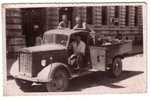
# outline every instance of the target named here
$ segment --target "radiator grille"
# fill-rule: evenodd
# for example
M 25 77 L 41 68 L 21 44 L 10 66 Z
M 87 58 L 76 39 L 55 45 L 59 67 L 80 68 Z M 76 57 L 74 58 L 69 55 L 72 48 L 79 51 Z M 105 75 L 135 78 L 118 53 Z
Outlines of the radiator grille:
M 32 75 L 32 54 L 26 53 L 20 53 L 20 64 L 19 62 L 20 70 L 20 74 L 21 74 L 31 77 Z

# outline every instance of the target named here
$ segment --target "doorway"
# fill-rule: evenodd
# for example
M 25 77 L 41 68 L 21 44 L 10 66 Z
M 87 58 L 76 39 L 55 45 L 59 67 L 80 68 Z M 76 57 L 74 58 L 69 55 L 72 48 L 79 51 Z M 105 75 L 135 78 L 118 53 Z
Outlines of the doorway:
M 22 18 L 23 34 L 25 35 L 26 39 L 26 45 L 27 47 L 32 46 L 34 46 L 35 45 L 36 37 L 42 35 L 44 33 L 45 29 L 44 30 L 45 20 L 46 22 L 45 17 L 46 12 L 45 8 L 23 8 L 21 9 L 22 13 Z

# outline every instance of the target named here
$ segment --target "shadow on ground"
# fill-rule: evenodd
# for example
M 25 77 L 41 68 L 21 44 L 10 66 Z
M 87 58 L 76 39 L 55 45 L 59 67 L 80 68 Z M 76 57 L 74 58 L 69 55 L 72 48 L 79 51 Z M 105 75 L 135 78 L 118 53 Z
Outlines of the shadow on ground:
M 126 88 L 126 87 L 118 85 L 115 85 L 113 84 L 118 82 L 129 78 L 143 73 L 143 71 L 123 71 L 123 72 L 120 77 L 116 78 L 109 77 L 111 76 L 107 73 L 103 72 L 98 72 L 94 73 L 84 76 L 72 79 L 70 82 L 70 84 L 67 92 L 80 91 L 81 91 L 87 88 L 99 86 L 103 86 L 113 88 Z M 47 92 L 47 91 L 44 85 L 34 85 L 30 88 L 23 91 L 25 92 Z
M 70 87 L 68 91 L 82 91 L 82 90 L 87 88 L 99 86 L 103 86 L 113 88 L 126 88 L 126 87 L 118 85 L 114 85 L 113 83 L 116 83 L 131 77 L 144 73 L 141 71 L 123 71 L 123 72 L 120 77 L 116 78 L 112 78 L 108 73 L 102 72 L 93 73 L 93 74 L 78 78 L 72 80 L 70 84 Z

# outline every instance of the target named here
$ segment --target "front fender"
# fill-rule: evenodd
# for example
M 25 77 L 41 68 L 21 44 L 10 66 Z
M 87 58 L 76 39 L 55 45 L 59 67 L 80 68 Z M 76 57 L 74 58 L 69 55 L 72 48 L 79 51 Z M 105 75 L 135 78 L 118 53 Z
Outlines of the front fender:
M 53 63 L 51 64 L 50 64 L 43 69 L 38 73 L 37 78 L 39 81 L 40 82 L 47 82 L 51 81 L 53 75 L 56 69 L 61 67 L 64 68 L 68 73 L 70 78 L 71 74 L 71 73 L 68 68 L 67 65 L 66 65 L 62 63 Z
M 10 71 L 10 75 L 14 77 L 18 75 L 19 73 L 19 60 L 16 60 L 12 65 Z

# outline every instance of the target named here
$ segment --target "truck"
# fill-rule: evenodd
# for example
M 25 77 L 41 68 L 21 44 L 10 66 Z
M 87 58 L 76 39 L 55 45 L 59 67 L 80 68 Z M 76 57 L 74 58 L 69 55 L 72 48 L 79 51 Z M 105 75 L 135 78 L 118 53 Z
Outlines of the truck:
M 92 43 L 91 40 L 90 32 L 84 30 L 62 29 L 53 29 L 46 31 L 43 35 L 43 44 L 41 45 L 29 47 L 22 48 L 18 53 L 18 57 L 17 59 L 13 64 L 11 68 L 10 73 L 14 78 L 17 84 L 21 89 L 25 89 L 31 87 L 32 89 L 32 84 L 35 83 L 41 84 L 45 85 L 48 92 L 59 92 L 66 91 L 69 85 L 69 83 L 73 78 L 78 77 L 89 74 L 94 72 L 103 71 L 109 72 L 113 77 L 119 77 L 122 72 L 122 60 L 128 52 L 129 53 L 132 49 L 132 41 L 128 40 L 119 41 L 119 42 L 101 44 L 101 45 Z M 81 36 L 81 40 L 85 42 L 86 46 L 85 51 L 84 61 L 84 65 L 82 66 L 82 70 L 76 70 L 71 66 L 68 63 L 68 58 L 70 57 L 72 50 L 70 47 L 70 44 L 72 40 L 75 35 L 79 35 Z

